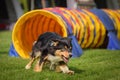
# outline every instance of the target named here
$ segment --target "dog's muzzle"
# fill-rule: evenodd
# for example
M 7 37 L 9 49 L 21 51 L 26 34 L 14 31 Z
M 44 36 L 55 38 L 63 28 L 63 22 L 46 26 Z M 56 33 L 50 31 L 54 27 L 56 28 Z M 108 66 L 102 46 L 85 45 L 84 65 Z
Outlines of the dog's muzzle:
M 62 57 L 63 61 L 66 63 L 68 63 L 69 60 L 72 56 L 73 55 L 68 52 L 63 52 Z

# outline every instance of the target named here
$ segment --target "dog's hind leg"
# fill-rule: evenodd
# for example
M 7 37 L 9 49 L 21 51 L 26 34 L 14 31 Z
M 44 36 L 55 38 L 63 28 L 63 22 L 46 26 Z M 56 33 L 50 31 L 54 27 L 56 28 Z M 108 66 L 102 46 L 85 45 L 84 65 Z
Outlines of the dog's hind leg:
M 41 72 L 43 67 L 43 65 L 48 56 L 47 56 L 43 58 L 42 58 L 39 60 L 37 62 L 34 68 L 34 71 L 37 72 Z
M 34 71 L 37 72 L 41 72 L 40 65 L 39 66 L 39 61 L 38 59 L 34 68 Z
M 41 53 L 40 51 L 36 51 L 38 52 L 33 52 L 31 55 L 31 59 L 29 63 L 25 66 L 25 69 L 30 69 L 32 64 L 33 64 L 34 61 L 40 57 Z
M 30 69 L 31 67 L 31 66 L 35 60 L 35 58 L 32 58 L 29 63 L 25 66 L 25 69 Z

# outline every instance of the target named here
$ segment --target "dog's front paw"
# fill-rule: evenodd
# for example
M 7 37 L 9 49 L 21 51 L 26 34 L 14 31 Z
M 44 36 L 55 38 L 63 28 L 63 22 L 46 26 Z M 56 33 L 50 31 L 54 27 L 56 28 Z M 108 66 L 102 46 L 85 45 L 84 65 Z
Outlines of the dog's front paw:
M 74 74 L 74 71 L 70 70 L 67 72 L 67 74 L 72 75 Z
M 26 69 L 30 69 L 32 67 L 30 65 L 26 65 L 25 68 Z
M 41 72 L 42 70 L 39 66 L 35 66 L 34 69 L 35 72 Z

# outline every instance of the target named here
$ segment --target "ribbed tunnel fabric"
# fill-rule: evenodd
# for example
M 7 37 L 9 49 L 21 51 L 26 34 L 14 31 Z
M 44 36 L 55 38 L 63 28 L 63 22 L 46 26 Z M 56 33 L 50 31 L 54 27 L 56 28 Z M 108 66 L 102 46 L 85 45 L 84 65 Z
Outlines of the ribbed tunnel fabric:
M 117 38 L 119 43 L 120 39 L 120 25 L 119 27 L 120 19 L 120 12 L 119 10 L 115 10 L 97 9 L 88 10 L 84 9 L 73 9 L 61 8 L 57 7 L 55 8 L 49 8 L 34 10 L 28 12 L 19 18 L 14 27 L 12 34 L 12 39 L 13 47 L 16 50 L 17 54 L 23 58 L 29 58 L 32 47 L 34 41 L 37 40 L 38 36 L 43 33 L 48 31 L 51 32 L 55 32 L 64 37 L 69 37 L 73 38 L 73 43 L 72 41 L 73 47 L 74 47 L 72 52 L 75 57 L 79 56 L 83 53 L 82 50 L 82 49 L 93 48 L 98 48 L 102 45 L 104 44 L 105 37 L 107 36 L 109 37 L 107 33 L 105 32 L 113 31 L 115 32 L 116 38 L 116 40 Z M 12 50 L 11 48 L 10 52 Z

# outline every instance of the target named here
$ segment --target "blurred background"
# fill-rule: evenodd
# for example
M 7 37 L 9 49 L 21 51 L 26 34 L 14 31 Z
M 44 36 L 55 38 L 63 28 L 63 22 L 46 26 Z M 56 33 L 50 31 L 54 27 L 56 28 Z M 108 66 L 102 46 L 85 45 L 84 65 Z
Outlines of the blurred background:
M 38 9 L 40 9 L 50 7 L 64 7 L 68 8 L 83 9 L 90 9 L 97 8 L 102 9 L 100 8 L 104 9 L 102 8 L 109 9 L 119 9 L 120 7 L 120 0 L 0 0 L 0 30 L 12 30 L 12 28 L 14 24 L 21 15 L 31 10 Z

